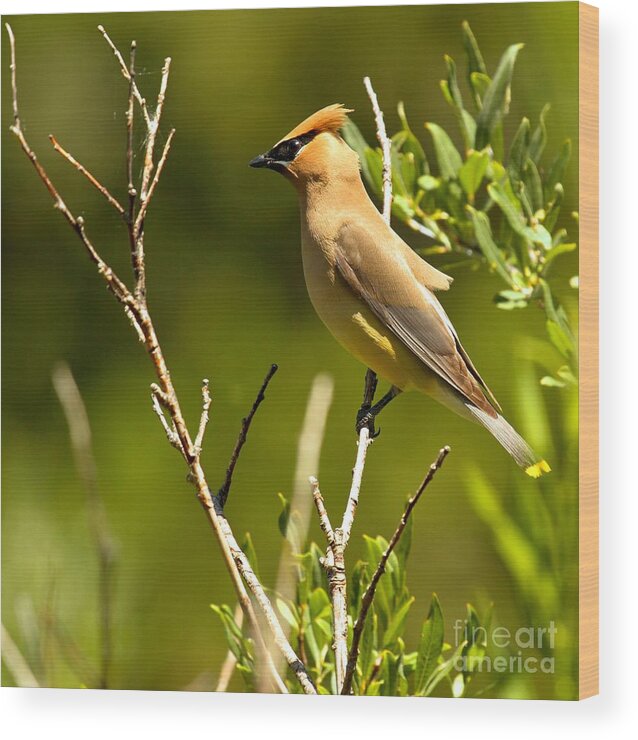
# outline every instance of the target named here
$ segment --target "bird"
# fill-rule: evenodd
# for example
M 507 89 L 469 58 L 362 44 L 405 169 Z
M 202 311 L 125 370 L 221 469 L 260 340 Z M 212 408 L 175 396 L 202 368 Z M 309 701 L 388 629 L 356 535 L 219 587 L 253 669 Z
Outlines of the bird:
M 391 228 L 370 198 L 361 177 L 359 157 L 339 133 L 353 111 L 340 104 L 330 105 L 309 116 L 267 151 L 248 162 L 252 168 L 269 168 L 283 175 L 297 190 L 301 216 L 301 247 L 304 277 L 311 302 L 321 321 L 348 352 L 390 384 L 390 390 L 357 420 L 358 430 L 363 424 L 374 430 L 374 417 L 402 391 L 417 391 L 428 395 L 458 414 L 485 427 L 528 475 L 535 479 L 551 469 L 503 417 L 500 406 L 464 348 L 436 293 L 449 290 L 453 279 L 425 261 Z

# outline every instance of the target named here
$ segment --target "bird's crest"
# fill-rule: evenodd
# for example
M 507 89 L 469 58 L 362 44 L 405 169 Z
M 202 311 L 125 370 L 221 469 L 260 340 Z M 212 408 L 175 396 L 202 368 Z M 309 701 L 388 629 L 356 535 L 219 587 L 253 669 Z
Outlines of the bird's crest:
M 354 111 L 345 107 L 341 104 L 334 104 L 323 108 L 313 114 L 307 118 L 287 134 L 282 141 L 299 136 L 312 131 L 318 134 L 324 132 L 330 132 L 335 133 L 345 124 L 348 119 L 348 114 Z

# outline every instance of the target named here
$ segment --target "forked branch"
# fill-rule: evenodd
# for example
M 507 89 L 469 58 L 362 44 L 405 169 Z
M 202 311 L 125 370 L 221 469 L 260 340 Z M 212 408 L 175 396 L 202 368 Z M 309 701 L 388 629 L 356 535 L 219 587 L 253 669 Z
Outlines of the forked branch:
M 445 446 L 440 450 L 436 459 L 430 466 L 426 475 L 415 493 L 408 501 L 396 529 L 379 561 L 369 584 L 363 596 L 359 613 L 353 627 L 353 635 L 344 682 L 341 693 L 348 695 L 351 691 L 353 678 L 359 653 L 360 642 L 368 613 L 372 605 L 378 584 L 385 570 L 388 560 L 396 547 L 407 525 L 410 515 L 437 472 L 441 467 L 450 450 L 450 446 Z
M 170 67 L 170 59 L 165 60 L 155 110 L 151 116 L 135 81 L 135 43 L 131 45 L 130 68 L 102 26 L 98 27 L 116 57 L 123 75 L 129 84 L 126 124 L 127 130 L 126 147 L 129 206 L 126 215 L 135 283 L 131 291 L 101 256 L 86 232 L 83 218 L 74 216 L 40 163 L 25 137 L 19 114 L 16 75 L 15 37 L 7 24 L 10 45 L 13 122 L 11 129 L 51 196 L 55 205 L 76 233 L 111 291 L 123 308 L 150 356 L 157 380 L 151 387 L 153 405 L 169 441 L 180 451 L 189 469 L 189 479 L 196 489 L 198 498 L 212 527 L 257 649 L 269 672 L 272 686 L 283 693 L 287 690 L 267 649 L 261 626 L 246 587 L 250 589 L 280 650 L 306 693 L 317 693 L 306 669 L 288 642 L 262 586 L 237 542 L 225 516 L 220 498 L 212 495 L 201 462 L 201 448 L 210 405 L 207 383 L 203 395 L 203 407 L 197 434 L 192 438 L 185 420 L 146 300 L 146 277 L 144 247 L 144 223 L 150 202 L 163 169 L 173 136 L 171 130 L 159 160 L 155 165 L 155 145 L 165 98 Z M 133 180 L 134 99 L 141 107 L 145 128 L 146 149 L 139 194 L 139 211 L 134 214 L 138 196 Z M 66 158 L 108 198 L 109 193 L 69 153 L 60 151 Z M 231 465 L 231 472 L 227 479 L 229 485 L 236 460 L 243 445 L 242 441 Z M 258 401 L 247 418 L 251 419 L 263 397 L 263 385 Z M 249 424 L 249 420 L 244 431 L 244 440 Z

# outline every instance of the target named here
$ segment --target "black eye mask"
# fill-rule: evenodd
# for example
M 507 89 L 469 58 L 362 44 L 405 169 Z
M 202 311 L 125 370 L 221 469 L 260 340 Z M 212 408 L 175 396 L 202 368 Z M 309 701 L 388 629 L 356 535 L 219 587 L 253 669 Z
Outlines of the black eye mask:
M 292 162 L 303 147 L 315 138 L 318 132 L 314 131 L 309 132 L 301 135 L 284 141 L 279 144 L 269 151 L 265 156 L 269 159 L 279 162 Z

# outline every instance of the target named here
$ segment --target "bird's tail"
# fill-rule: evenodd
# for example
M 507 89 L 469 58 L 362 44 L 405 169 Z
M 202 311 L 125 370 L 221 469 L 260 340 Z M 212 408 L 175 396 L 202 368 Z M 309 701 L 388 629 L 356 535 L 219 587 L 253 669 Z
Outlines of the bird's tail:
M 503 416 L 499 415 L 492 417 L 484 411 L 467 402 L 466 407 L 473 417 L 485 427 L 498 441 L 525 472 L 533 478 L 538 478 L 543 474 L 551 471 L 549 464 L 543 459 L 539 459 L 527 442 L 516 432 Z

